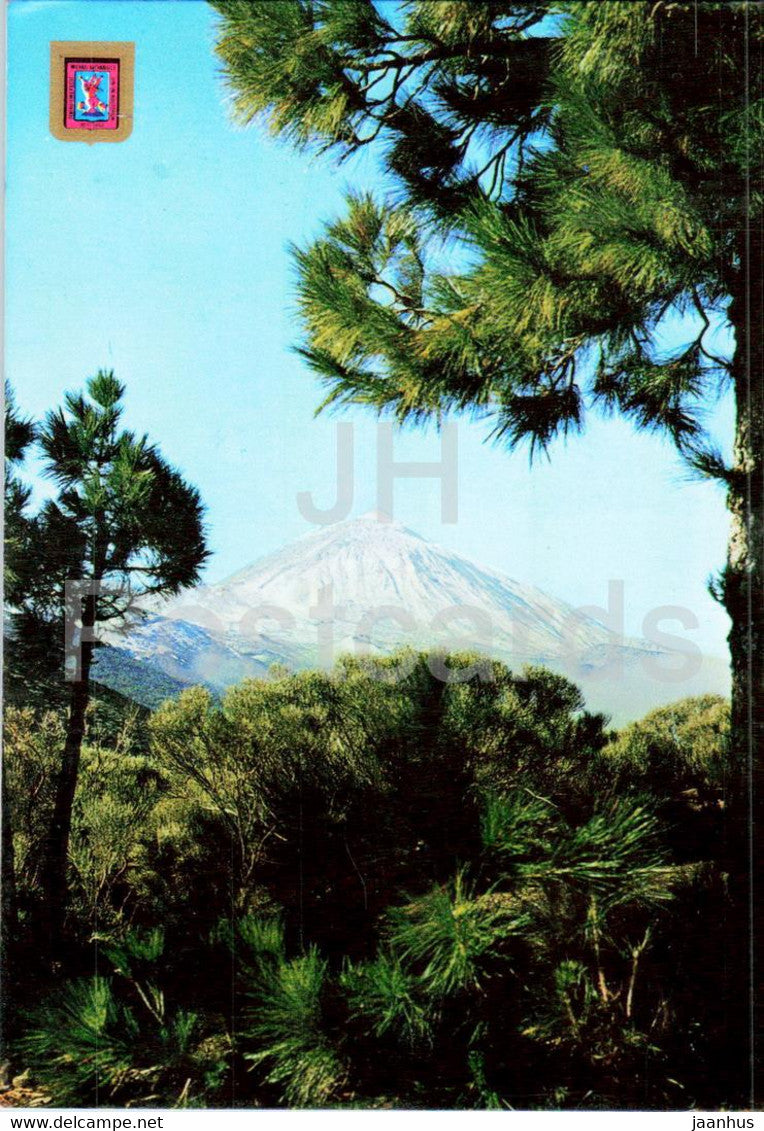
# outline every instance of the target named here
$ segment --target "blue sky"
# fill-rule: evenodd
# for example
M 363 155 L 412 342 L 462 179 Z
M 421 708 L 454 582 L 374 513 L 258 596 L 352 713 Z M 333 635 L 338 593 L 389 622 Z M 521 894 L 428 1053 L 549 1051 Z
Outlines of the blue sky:
M 213 582 L 311 529 L 295 504 L 298 491 L 311 491 L 317 506 L 331 506 L 335 490 L 335 419 L 354 422 L 356 445 L 353 514 L 375 508 L 376 423 L 362 412 L 313 419 L 321 390 L 291 348 L 299 335 L 288 242 L 308 242 L 325 220 L 338 214 L 349 183 L 373 188 L 379 177 L 370 156 L 336 170 L 327 158 L 301 156 L 257 130 L 239 131 L 228 122 L 225 95 L 213 54 L 215 15 L 201 0 L 12 0 L 9 9 L 6 246 L 6 370 L 23 411 L 39 417 L 99 367 L 111 367 L 128 386 L 128 424 L 156 440 L 164 453 L 199 487 L 207 507 L 213 557 L 206 576 Z M 579 605 L 603 605 L 609 580 L 624 581 L 628 632 L 639 632 L 643 616 L 657 605 L 682 605 L 694 613 L 701 626 L 688 636 L 707 651 L 725 656 L 726 617 L 705 592 L 708 575 L 723 564 L 728 525 L 722 493 L 710 485 L 689 482 L 670 444 L 622 422 L 591 417 L 584 435 L 552 449 L 552 460 L 529 467 L 525 451 L 510 454 L 485 442 L 486 426 L 459 422 L 459 521 L 442 524 L 438 483 L 423 479 L 397 483 L 394 516 L 420 534 Z M 134 40 L 137 50 L 134 134 L 123 144 L 91 145 L 58 142 L 48 131 L 48 56 L 50 40 Z M 395 455 L 402 460 L 438 460 L 440 440 L 433 430 L 401 433 Z M 709 419 L 723 442 L 731 432 L 731 405 L 723 399 Z

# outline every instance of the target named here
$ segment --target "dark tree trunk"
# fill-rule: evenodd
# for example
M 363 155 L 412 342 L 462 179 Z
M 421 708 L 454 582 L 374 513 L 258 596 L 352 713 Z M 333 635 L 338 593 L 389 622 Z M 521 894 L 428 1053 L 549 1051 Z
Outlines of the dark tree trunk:
M 78 778 L 81 750 L 85 729 L 86 714 L 90 696 L 89 684 L 93 653 L 92 631 L 95 623 L 96 601 L 94 595 L 84 598 L 78 676 L 72 684 L 66 737 L 58 783 L 54 810 L 49 833 L 43 881 L 44 919 L 47 938 L 42 941 L 49 955 L 54 955 L 61 940 L 68 893 L 67 882 L 68 851 L 73 804 Z
M 744 1060 L 747 1074 L 742 1099 L 751 1106 L 764 1100 L 761 1090 L 761 1028 L 762 947 L 764 943 L 764 888 L 760 860 L 762 829 L 764 825 L 764 752 L 762 741 L 764 726 L 764 501 L 764 356 L 762 350 L 762 234 L 753 224 L 739 236 L 739 269 L 728 314 L 737 339 L 732 369 L 736 406 L 734 459 L 728 498 L 731 524 L 724 592 L 726 608 L 732 622 L 728 639 L 731 655 L 732 685 L 731 773 L 728 800 L 728 855 L 732 895 L 736 905 L 731 924 L 740 944 L 731 951 L 742 968 L 736 982 L 738 999 L 729 1001 L 731 1016 L 746 1021 Z
M 0 960 L 2 971 L 0 982 L 0 1092 L 8 1087 L 7 1068 L 10 1054 L 9 1045 L 14 1010 L 15 968 L 15 948 L 17 936 L 17 919 L 15 873 L 11 817 L 6 776 L 6 767 L 4 762 L 1 772 L 1 814 L 2 826 L 0 835 L 2 846 L 2 897 L 0 901 Z

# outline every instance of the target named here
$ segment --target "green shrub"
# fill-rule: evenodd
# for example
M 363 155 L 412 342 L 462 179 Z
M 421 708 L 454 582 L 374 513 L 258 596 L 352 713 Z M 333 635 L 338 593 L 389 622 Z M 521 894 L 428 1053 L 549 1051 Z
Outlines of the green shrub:
M 402 906 L 391 913 L 391 943 L 404 962 L 411 965 L 419 972 L 427 993 L 435 999 L 462 991 L 480 989 L 485 967 L 506 945 L 508 939 L 518 935 L 527 921 L 526 916 L 513 913 L 513 909 L 490 891 L 478 895 L 462 871 L 458 871 L 449 885 L 436 887 L 427 894 Z
M 158 929 L 144 935 L 132 933 L 114 945 L 104 944 L 103 955 L 114 967 L 113 977 L 99 975 L 66 983 L 45 999 L 29 1017 L 27 1029 L 19 1044 L 19 1053 L 57 1106 L 196 1106 L 213 1097 L 222 1085 L 230 1058 L 230 1042 L 224 1033 L 209 1033 L 195 1011 L 167 1006 L 163 989 L 143 974 L 162 957 L 164 945 L 163 932 Z
M 345 658 L 334 673 L 277 674 L 272 681 L 248 681 L 217 702 L 197 688 L 154 714 L 148 753 L 126 723 L 109 732 L 94 727 L 85 746 L 71 839 L 69 927 L 62 980 L 25 1019 L 18 1052 L 56 1104 L 109 1104 L 393 1107 L 714 1106 L 713 1072 L 727 1031 L 721 1004 L 697 988 L 716 984 L 729 945 L 707 932 L 688 937 L 687 922 L 721 921 L 727 899 L 715 851 L 729 712 L 723 700 L 706 696 L 662 709 L 607 741 L 602 718 L 585 714 L 578 690 L 562 677 L 533 668 L 517 676 L 493 662 L 490 681 L 441 682 L 431 672 L 427 656 L 409 652 L 379 660 Z M 60 716 L 9 709 L 6 721 L 9 806 L 16 850 L 20 943 L 34 940 L 37 873 L 53 799 L 50 790 L 63 737 Z M 95 961 L 98 977 L 75 979 Z M 31 982 L 13 991 L 40 998 Z M 473 658 L 453 656 L 452 670 Z
M 659 797 L 674 798 L 691 790 L 696 799 L 711 799 L 723 789 L 728 768 L 727 759 L 729 736 L 729 702 L 720 696 L 705 695 L 686 699 L 649 713 L 645 718 L 626 727 L 603 752 L 617 781 L 627 787 L 644 789 Z
M 372 961 L 355 965 L 347 963 L 339 981 L 347 997 L 350 1020 L 356 1022 L 365 1034 L 378 1038 L 392 1036 L 408 1048 L 415 1049 L 431 1045 L 433 1038 L 433 1023 L 437 1011 L 428 996 L 423 981 L 404 966 L 396 953 L 383 951 Z
M 335 1047 L 327 1036 L 323 1024 L 323 997 L 327 987 L 327 965 L 314 947 L 292 960 L 286 960 L 267 947 L 264 953 L 274 961 L 260 961 L 249 988 L 250 1001 L 242 1038 L 246 1058 L 254 1068 L 262 1068 L 264 1083 L 275 1086 L 281 1099 L 291 1107 L 319 1107 L 335 1102 L 346 1079 L 346 1071 Z
M 201 1035 L 199 1017 L 191 1011 L 166 1009 L 163 995 L 153 987 L 142 987 L 143 1008 L 126 1004 L 113 980 L 97 976 L 68 983 L 43 1003 L 30 1019 L 28 1031 L 20 1044 L 20 1051 L 34 1078 L 46 1089 L 54 1106 L 189 1106 L 201 1104 L 221 1086 L 231 1052 L 224 1034 L 212 1042 Z

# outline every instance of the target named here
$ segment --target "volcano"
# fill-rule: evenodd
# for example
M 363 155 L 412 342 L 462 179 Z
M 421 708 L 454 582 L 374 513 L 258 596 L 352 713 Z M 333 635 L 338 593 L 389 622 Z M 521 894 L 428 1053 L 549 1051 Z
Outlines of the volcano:
M 727 691 L 725 664 L 703 659 L 700 669 L 681 681 L 676 676 L 689 666 L 686 655 L 672 652 L 649 641 L 624 639 L 604 624 L 562 600 L 434 544 L 399 523 L 372 512 L 363 517 L 323 527 L 244 568 L 218 584 L 193 588 L 168 601 L 144 609 L 142 622 L 108 638 L 108 648 L 99 649 L 95 678 L 122 691 L 128 664 L 135 698 L 146 703 L 161 690 L 203 684 L 217 693 L 246 677 L 265 677 L 274 663 L 296 670 L 312 667 L 329 668 L 341 654 L 386 654 L 404 645 L 425 649 L 475 651 L 500 659 L 515 669 L 527 663 L 544 664 L 582 685 L 589 706 L 606 711 L 616 719 L 635 717 L 651 707 L 699 691 Z M 141 671 L 154 678 L 150 696 L 142 687 Z

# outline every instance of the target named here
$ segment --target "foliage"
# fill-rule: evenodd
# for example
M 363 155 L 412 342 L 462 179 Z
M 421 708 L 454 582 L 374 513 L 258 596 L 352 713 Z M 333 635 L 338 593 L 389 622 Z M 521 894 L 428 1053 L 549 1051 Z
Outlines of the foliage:
M 55 795 L 55 773 L 65 732 L 62 713 L 53 711 L 40 712 L 31 707 L 21 708 L 6 705 L 3 714 L 3 774 L 7 797 L 4 820 L 13 833 L 14 869 L 21 914 L 28 910 L 38 891 L 46 837 Z
M 31 488 L 20 477 L 19 470 L 36 439 L 38 429 L 34 422 L 19 413 L 11 386 L 6 381 L 5 394 L 4 544 L 4 592 L 6 608 L 6 622 L 4 634 L 4 701 L 22 705 L 34 703 L 49 705 L 52 700 L 61 701 L 63 697 L 55 685 L 55 673 L 61 657 L 60 640 L 48 618 L 39 614 L 35 608 L 24 608 L 25 600 L 36 587 L 41 553 L 44 547 L 44 537 L 38 516 L 30 513 Z
M 22 590 L 25 553 L 29 536 L 30 518 L 25 512 L 31 495 L 31 489 L 24 485 L 15 473 L 16 468 L 22 463 L 26 452 L 35 439 L 35 425 L 28 419 L 20 416 L 11 387 L 6 381 L 5 392 L 5 438 L 4 505 L 4 586 L 7 601 L 13 602 L 13 596 Z
M 380 951 L 374 959 L 357 965 L 348 964 L 342 972 L 341 985 L 347 996 L 350 1021 L 359 1023 L 365 1036 L 383 1038 L 389 1033 L 403 1044 L 404 1048 L 416 1050 L 423 1042 L 431 1046 L 434 1011 L 421 990 L 421 980 L 404 966 L 396 949 Z
M 51 540 L 48 550 L 49 587 L 52 579 L 90 579 L 104 584 L 96 618 L 97 622 L 124 616 L 137 596 L 147 593 L 171 593 L 198 580 L 200 568 L 209 554 L 205 547 L 200 496 L 144 437 L 119 428 L 125 389 L 112 372 L 100 371 L 87 382 L 88 395 L 67 393 L 64 407 L 49 413 L 37 433 L 48 476 L 60 490 L 57 498 L 43 505 L 39 519 Z
M 73 915 L 85 937 L 94 929 L 131 913 L 145 841 L 157 803 L 164 791 L 164 778 L 147 755 L 138 727 L 145 724 L 139 713 L 117 700 L 94 699 L 89 705 L 81 782 L 74 807 L 69 862 L 74 904 Z M 55 797 L 56 771 L 65 734 L 65 723 L 61 711 L 6 706 L 4 713 L 4 770 L 8 802 L 7 820 L 12 830 L 17 910 L 27 928 L 39 904 L 42 868 Z
M 658 789 L 668 797 L 683 793 L 701 800 L 709 800 L 721 796 L 728 771 L 727 749 L 729 738 L 729 703 L 719 696 L 707 695 L 681 701 L 653 711 L 643 719 L 626 727 L 604 751 L 604 757 L 631 783 L 642 782 L 645 788 Z
M 244 1054 L 254 1067 L 264 1066 L 263 1080 L 265 1084 L 278 1086 L 282 1099 L 291 1107 L 323 1107 L 335 1099 L 344 1079 L 343 1065 L 327 1037 L 322 1024 L 322 999 L 328 966 L 313 946 L 305 954 L 273 964 L 261 962 L 249 990 L 251 1005 L 244 1023 L 243 1044 L 255 1050 Z
M 436 888 L 426 895 L 405 905 L 394 914 L 391 936 L 392 946 L 406 964 L 420 970 L 421 980 L 428 996 L 434 999 L 461 991 L 480 988 L 483 968 L 492 956 L 498 940 L 504 941 L 513 933 L 518 933 L 527 921 L 491 891 L 478 895 L 467 883 L 463 872 L 457 872 L 449 886 Z
M 13 990 L 31 1009 L 18 1023 L 17 1051 L 56 1102 L 182 1105 L 706 1109 L 740 1106 L 725 971 L 747 961 L 745 932 L 702 928 L 735 920 L 723 847 L 728 727 L 726 705 L 711 697 L 667 707 L 612 737 L 569 680 L 539 668 L 515 674 L 496 662 L 463 679 L 475 656 L 448 656 L 446 680 L 433 657 L 408 651 L 382 660 L 346 658 L 330 673 L 276 674 L 232 689 L 221 702 L 194 688 L 145 717 L 99 715 L 81 687 L 66 720 L 48 692 L 66 578 L 107 583 L 85 610 L 93 624 L 123 617 L 137 593 L 170 592 L 195 581 L 206 554 L 200 497 L 144 438 L 120 429 L 124 387 L 103 371 L 36 428 L 7 403 L 8 590 L 18 625 L 12 647 L 4 808 L 16 855 L 15 947 L 31 957 Z M 487 418 L 498 441 L 544 452 L 555 437 L 580 430 L 591 407 L 668 435 L 691 466 L 727 486 L 734 521 L 729 564 L 720 591 L 732 616 L 735 672 L 750 672 L 756 643 L 738 644 L 760 577 L 755 545 L 761 412 L 739 396 L 737 447 L 731 468 L 703 435 L 701 410 L 759 356 L 745 332 L 760 216 L 761 95 L 746 54 L 761 43 L 762 15 L 753 5 L 569 0 L 411 0 L 385 6 L 366 0 L 218 0 L 220 53 L 239 122 L 267 116 L 275 132 L 349 156 L 369 146 L 380 153 L 392 192 L 384 199 L 352 192 L 345 213 L 297 255 L 304 355 L 327 386 L 327 404 L 361 403 L 413 422 L 461 410 Z M 52 936 L 40 927 L 40 878 L 52 845 L 73 897 L 52 960 L 42 971 L 33 961 Z M 40 446 L 58 494 L 34 516 L 17 467 L 32 441 Z M 711 336 L 726 322 L 736 333 L 736 355 L 717 354 Z M 68 760 L 57 799 L 51 786 L 63 749 Z M 672 354 L 661 345 L 669 327 L 685 336 Z
M 762 91 L 745 66 L 746 52 L 762 40 L 761 11 L 750 5 L 544 0 L 538 3 L 438 3 L 410 0 L 395 10 L 369 2 L 214 0 L 220 14 L 217 43 L 238 122 L 261 120 L 298 146 L 313 143 L 345 157 L 371 145 L 396 186 L 386 201 L 351 192 L 346 215 L 296 255 L 306 343 L 302 352 L 330 390 L 326 403 L 362 403 L 413 421 L 467 408 L 490 418 L 494 435 L 511 446 L 527 440 L 533 452 L 583 425 L 586 406 L 620 410 L 641 426 L 667 432 L 697 469 L 724 476 L 702 436 L 700 409 L 729 379 L 729 357 L 716 355 L 706 331 L 725 310 L 740 262 L 735 233 L 740 202 L 746 199 L 752 225 L 761 212 L 761 189 L 753 174 L 762 155 Z M 672 354 L 661 347 L 664 329 L 685 314 L 687 341 Z M 447 258 L 441 253 L 443 235 L 450 237 Z
M 199 571 L 207 557 L 201 497 L 144 437 L 120 428 L 125 388 L 110 371 L 99 370 L 87 383 L 87 393 L 66 393 L 63 406 L 49 413 L 34 435 L 43 460 L 43 471 L 57 486 L 57 494 L 43 503 L 30 528 L 35 534 L 26 551 L 30 567 L 23 586 L 13 596 L 15 680 L 24 684 L 28 675 L 45 690 L 53 687 L 52 702 L 67 700 L 69 708 L 42 875 L 45 897 L 39 908 L 47 921 L 42 933 L 53 947 L 60 941 L 68 896 L 67 864 L 73 807 L 88 706 L 91 695 L 90 680 L 99 624 L 121 622 L 135 609 L 135 600 L 150 594 L 171 594 L 199 581 Z
M 329 945 L 340 926 L 331 908 L 340 896 L 349 922 L 355 922 L 360 955 L 368 940 L 370 917 L 383 911 L 400 887 L 446 880 L 460 857 L 477 851 L 479 817 L 473 787 L 479 781 L 504 779 L 534 761 L 541 779 L 540 749 L 551 749 L 552 736 L 566 734 L 569 746 L 577 736 L 576 767 L 605 740 L 600 719 L 585 714 L 578 692 L 565 679 L 531 668 L 518 678 L 497 662 L 488 680 L 442 682 L 430 657 L 403 652 L 382 661 L 344 658 L 333 674 L 306 673 L 248 682 L 230 690 L 219 705 L 201 688 L 186 692 L 157 711 L 151 721 L 155 757 L 173 771 L 174 790 L 205 805 L 225 840 L 233 869 L 231 898 L 242 912 L 264 887 L 288 909 L 288 928 L 298 933 L 307 928 Z M 453 656 L 454 673 L 474 665 L 475 656 Z M 534 700 L 544 705 L 532 718 Z M 368 812 L 375 813 L 374 827 L 369 827 Z M 591 733 L 582 741 L 586 719 Z
M 429 655 L 404 652 L 381 660 L 344 658 L 331 673 L 276 673 L 268 680 L 245 682 L 216 703 L 202 688 L 185 692 L 150 718 L 151 748 L 141 740 L 142 716 L 91 713 L 75 804 L 69 863 L 72 897 L 62 975 L 24 1023 L 18 1047 L 33 1074 L 60 1104 L 135 1103 L 318 1107 L 675 1107 L 723 1105 L 729 1084 L 716 1071 L 728 1031 L 715 999 L 698 988 L 718 976 L 729 950 L 716 934 L 687 934 L 688 921 L 723 917 L 728 895 L 708 846 L 717 843 L 722 810 L 711 805 L 701 813 L 686 799 L 667 811 L 666 781 L 700 789 L 719 755 L 726 705 L 712 698 L 677 703 L 609 738 L 600 717 L 587 715 L 576 687 L 543 668 L 513 674 L 497 662 L 475 673 L 473 655 L 448 657 L 449 682 Z M 28 797 L 54 759 L 63 721 L 28 710 L 6 713 L 11 804 L 21 888 L 32 902 L 46 816 Z M 640 754 L 646 741 L 665 774 L 655 788 Z M 33 919 L 22 917 L 21 932 L 32 942 Z
M 111 645 L 97 649 L 93 666 L 93 677 L 103 688 L 107 687 L 120 694 L 127 699 L 151 709 L 157 708 L 166 700 L 176 695 L 184 689 L 184 684 L 163 672 L 156 665 L 135 658 L 124 649 Z
M 67 597 L 66 582 L 92 582 L 97 590 L 94 600 L 96 624 L 138 614 L 134 603 L 142 594 L 176 592 L 182 585 L 194 583 L 207 556 L 199 495 L 147 440 L 119 427 L 125 390 L 111 372 L 100 371 L 87 382 L 88 395 L 68 393 L 64 405 L 36 425 L 20 417 L 9 389 L 6 396 L 6 513 L 11 517 L 6 527 L 6 595 L 10 625 L 7 648 L 6 690 L 13 702 L 28 704 L 33 690 L 35 705 L 68 701 L 72 688 L 65 681 L 64 621 L 66 613 L 73 624 L 88 607 L 82 595 Z M 13 471 L 31 447 L 42 456 L 45 472 L 59 488 L 57 496 L 42 503 L 36 514 L 29 514 L 30 493 Z
M 144 755 L 136 755 L 117 745 L 114 749 L 86 748 L 82 766 L 83 784 L 77 796 L 69 854 L 73 907 L 71 912 L 83 927 L 88 926 L 92 930 L 103 930 L 125 919 L 129 922 L 145 854 L 144 844 L 159 800 L 166 788 L 165 779 L 151 760 Z
M 115 967 L 115 977 L 100 975 L 72 982 L 37 1007 L 21 1046 L 33 1065 L 36 1078 L 44 1085 L 56 1105 L 162 1106 L 183 1107 L 203 1105 L 222 1083 L 230 1053 L 225 1037 L 206 1041 L 199 1018 L 194 1012 L 167 1007 L 163 991 L 154 983 L 135 976 L 133 964 L 146 965 L 160 957 L 163 947 L 162 931 L 158 930 L 146 938 L 128 934 L 119 946 L 104 951 Z

